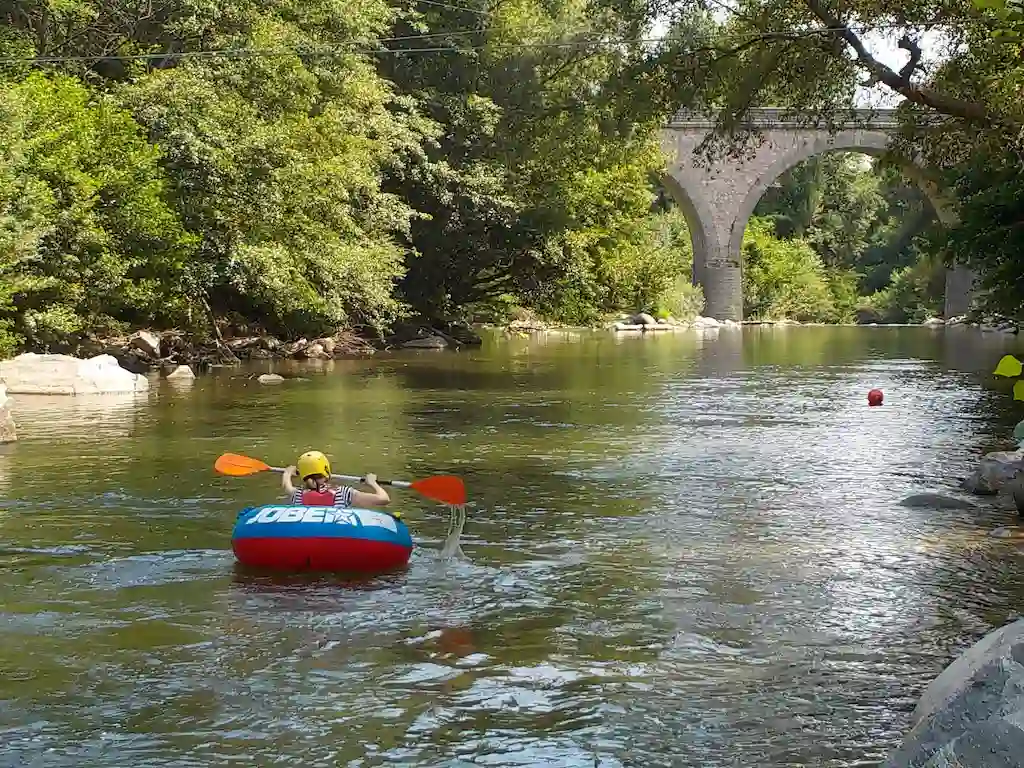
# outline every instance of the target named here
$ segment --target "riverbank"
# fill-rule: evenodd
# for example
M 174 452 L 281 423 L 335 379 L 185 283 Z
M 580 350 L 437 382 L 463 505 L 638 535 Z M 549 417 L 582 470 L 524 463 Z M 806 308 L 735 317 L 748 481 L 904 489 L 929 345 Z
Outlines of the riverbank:
M 749 319 L 741 321 L 723 320 L 699 315 L 680 319 L 669 316 L 656 317 L 642 312 L 616 314 L 586 326 L 562 324 L 525 311 L 499 322 L 471 323 L 460 319 L 441 323 L 415 320 L 396 324 L 385 335 L 341 329 L 330 335 L 285 339 L 242 325 L 218 324 L 216 336 L 173 329 L 144 328 L 117 335 L 88 334 L 84 337 L 56 342 L 48 348 L 28 348 L 19 351 L 68 354 L 81 359 L 110 354 L 124 368 L 132 373 L 169 372 L 186 365 L 197 373 L 215 366 L 233 365 L 250 360 L 325 360 L 367 356 L 379 351 L 399 349 L 457 349 L 482 345 L 481 332 L 497 329 L 510 338 L 552 331 L 579 331 L 610 330 L 617 333 L 642 333 L 681 330 L 708 330 L 746 326 L 807 327 L 957 327 L 976 328 L 986 333 L 1018 334 L 1020 325 L 1012 319 L 995 317 L 928 318 L 920 323 L 897 324 L 872 322 L 838 323 L 803 322 L 789 319 Z
M 173 329 L 168 330 L 140 329 L 128 334 L 108 336 L 90 335 L 82 339 L 55 344 L 53 349 L 28 349 L 23 351 L 42 353 L 51 351 L 83 359 L 110 354 L 124 370 L 139 374 L 160 370 L 168 372 L 185 365 L 198 372 L 217 366 L 232 365 L 251 360 L 324 360 L 367 356 L 381 350 L 405 348 L 426 348 L 441 349 L 480 345 L 482 340 L 478 333 L 466 323 L 452 322 L 440 327 L 433 324 L 411 322 L 395 325 L 387 335 L 362 334 L 344 329 L 329 335 L 285 340 L 273 335 L 248 330 L 218 329 L 216 337 Z

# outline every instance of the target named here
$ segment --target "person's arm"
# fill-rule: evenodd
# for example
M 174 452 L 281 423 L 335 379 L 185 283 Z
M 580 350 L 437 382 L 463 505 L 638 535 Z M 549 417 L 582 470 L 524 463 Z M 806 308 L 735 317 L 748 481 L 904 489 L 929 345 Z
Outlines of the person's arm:
M 297 470 L 295 466 L 288 466 L 282 473 L 281 480 L 282 488 L 290 499 L 294 494 L 296 490 L 292 482 L 292 477 L 297 474 Z
M 365 476 L 365 484 L 373 490 L 373 494 L 353 489 L 351 493 L 351 506 L 364 508 L 369 507 L 380 507 L 387 506 L 390 502 L 390 496 L 377 482 L 375 474 L 370 473 Z

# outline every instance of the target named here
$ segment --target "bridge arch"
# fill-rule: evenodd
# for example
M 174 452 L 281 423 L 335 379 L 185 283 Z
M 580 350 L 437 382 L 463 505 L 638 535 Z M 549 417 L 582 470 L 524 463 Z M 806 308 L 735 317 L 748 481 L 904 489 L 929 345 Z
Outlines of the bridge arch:
M 758 204 L 773 183 L 787 171 L 814 157 L 837 152 L 855 152 L 880 158 L 888 153 L 889 136 L 879 131 L 844 131 L 832 136 L 823 136 L 800 144 L 778 158 L 755 182 L 740 204 L 730 232 L 729 247 L 730 252 L 740 252 L 746 227 Z M 937 185 L 927 178 L 924 169 L 915 163 L 907 161 L 899 163 L 907 176 L 919 186 L 931 205 L 941 223 L 948 226 L 956 222 L 957 218 L 952 202 L 941 194 Z
M 660 181 L 665 190 L 678 206 L 684 217 L 690 236 L 693 255 L 692 276 L 694 285 L 703 285 L 706 277 L 702 270 L 706 259 L 698 259 L 697 254 L 705 254 L 714 235 L 709 229 L 710 224 L 714 219 L 705 199 L 699 195 L 693 196 L 670 174 L 665 174 Z
M 879 157 L 887 153 L 891 133 L 897 126 L 894 110 L 851 112 L 851 126 L 831 132 L 825 128 L 810 127 L 783 116 L 782 109 L 759 109 L 751 111 L 751 126 L 760 133 L 764 141 L 745 157 L 729 157 L 709 167 L 695 163 L 696 150 L 716 124 L 706 117 L 678 113 L 662 132 L 662 146 L 672 159 L 668 168 L 666 189 L 680 205 L 690 226 L 694 254 L 693 281 L 702 286 L 706 301 L 705 314 L 721 319 L 742 320 L 742 245 L 745 228 L 755 208 L 766 191 L 785 171 L 814 156 L 843 151 L 853 151 Z M 948 226 L 957 220 L 955 205 L 919 165 L 908 162 L 903 164 L 908 176 L 919 185 L 933 207 L 940 222 Z M 946 273 L 946 316 L 964 314 L 969 308 L 973 277 L 964 267 Z

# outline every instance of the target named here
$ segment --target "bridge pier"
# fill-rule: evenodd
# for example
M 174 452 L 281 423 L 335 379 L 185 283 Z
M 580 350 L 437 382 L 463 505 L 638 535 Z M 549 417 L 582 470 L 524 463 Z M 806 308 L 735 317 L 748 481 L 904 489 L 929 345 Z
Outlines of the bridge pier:
M 705 299 L 704 315 L 721 320 L 741 321 L 743 317 L 743 299 L 741 253 L 730 254 L 727 244 L 716 243 L 706 248 L 701 256 L 703 264 L 699 276 L 696 268 L 698 254 L 694 251 L 694 283 L 701 286 Z
M 945 319 L 966 315 L 971 307 L 974 291 L 975 275 L 967 266 L 959 265 L 946 270 L 944 313 Z
M 854 151 L 881 157 L 889 145 L 889 133 L 898 127 L 894 110 L 859 110 L 851 115 L 850 128 L 830 132 L 824 128 L 809 127 L 783 117 L 784 110 L 767 108 L 752 110 L 751 123 L 761 134 L 763 141 L 744 158 L 729 157 L 712 165 L 695 164 L 696 150 L 716 124 L 708 118 L 683 112 L 675 116 L 661 133 L 662 147 L 671 158 L 665 185 L 686 216 L 693 243 L 693 279 L 705 292 L 705 316 L 738 321 L 743 320 L 742 249 L 745 228 L 756 206 L 766 191 L 786 171 L 809 158 L 829 152 Z M 974 278 L 966 267 L 957 267 L 946 275 L 945 317 L 965 314 L 970 308 Z M 921 185 L 942 223 L 949 225 L 957 220 L 953 205 L 916 165 L 907 174 Z

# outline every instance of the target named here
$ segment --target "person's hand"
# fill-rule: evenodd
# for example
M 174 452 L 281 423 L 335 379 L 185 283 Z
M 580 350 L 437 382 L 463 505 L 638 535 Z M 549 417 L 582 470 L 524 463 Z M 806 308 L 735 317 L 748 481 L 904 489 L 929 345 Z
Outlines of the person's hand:
M 297 476 L 298 472 L 296 466 L 290 464 L 284 471 L 284 475 L 289 478 L 292 477 Z
M 364 480 L 367 485 L 375 485 L 377 482 L 377 476 L 373 473 L 369 473 L 365 475 Z

